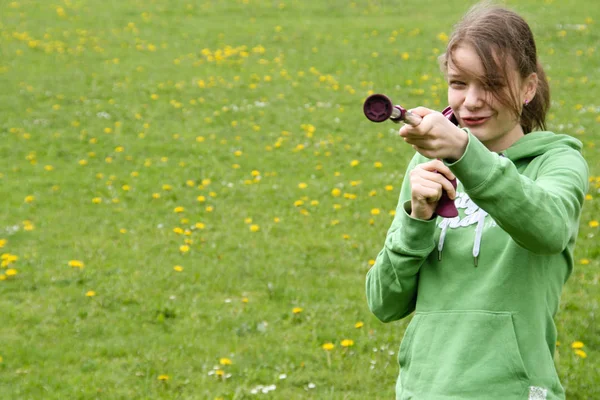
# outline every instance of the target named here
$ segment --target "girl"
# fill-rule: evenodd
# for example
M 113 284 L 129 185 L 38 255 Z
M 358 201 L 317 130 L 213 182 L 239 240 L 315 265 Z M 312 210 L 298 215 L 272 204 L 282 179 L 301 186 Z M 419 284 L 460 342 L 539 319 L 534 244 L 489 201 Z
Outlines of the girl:
M 398 133 L 417 151 L 409 166 L 403 183 L 396 215 L 375 264 L 367 274 L 366 289 L 369 308 L 383 322 L 394 321 L 415 313 L 405 333 L 398 356 L 400 371 L 396 387 L 396 399 L 484 399 L 489 400 L 536 399 L 558 400 L 566 398 L 553 362 L 557 333 L 553 318 L 558 308 L 561 289 L 573 269 L 573 253 L 582 206 L 588 183 L 588 167 L 581 153 L 581 143 L 573 138 L 545 131 L 545 117 L 550 104 L 548 82 L 537 58 L 535 41 L 528 24 L 514 12 L 499 7 L 475 6 L 457 26 L 441 59 L 442 70 L 448 81 L 448 99 L 454 118 L 422 107 L 411 111 L 424 119 L 417 127 L 404 125 Z M 434 214 L 442 191 L 446 191 L 459 210 L 459 216 L 447 220 Z M 458 178 L 457 190 L 449 181 Z

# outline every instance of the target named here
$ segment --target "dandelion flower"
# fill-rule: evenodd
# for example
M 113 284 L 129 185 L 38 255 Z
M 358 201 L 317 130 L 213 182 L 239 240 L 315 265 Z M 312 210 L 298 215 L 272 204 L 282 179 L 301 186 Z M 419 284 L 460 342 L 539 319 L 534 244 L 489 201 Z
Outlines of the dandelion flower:
M 251 224 L 249 228 L 251 232 L 258 232 L 260 229 L 259 225 L 255 224 Z
M 587 353 L 586 355 L 585 351 L 578 349 L 577 348 L 574 352 L 575 354 L 581 358 L 585 358 L 587 357 Z
M 362 322 L 358 322 L 353 326 L 358 329 L 363 327 L 364 325 L 364 323 Z
M 371 214 L 374 215 L 378 215 L 380 214 L 380 210 L 377 208 L 375 208 L 371 210 Z
M 78 268 L 82 269 L 84 268 L 84 264 L 82 261 L 78 260 L 73 260 L 69 261 L 68 265 L 74 268 Z
M 298 314 L 302 312 L 303 310 L 303 308 L 299 307 L 295 307 L 295 309 L 294 307 L 292 311 L 294 314 Z
M 343 341 L 342 339 L 341 346 L 344 347 L 350 347 L 354 345 L 354 341 L 350 339 L 344 339 Z
M 18 273 L 19 272 L 15 269 L 8 269 L 5 274 L 6 274 L 7 278 L 8 277 L 16 276 Z
M 162 374 L 164 375 L 160 375 L 156 378 L 159 380 L 164 382 L 169 380 L 171 378 L 167 375 Z
M 181 206 L 177 206 L 179 207 L 174 208 L 174 212 L 177 213 L 181 213 L 185 211 L 185 208 Z
M 333 343 L 328 342 L 328 343 L 323 344 L 322 347 L 324 350 L 329 351 L 333 349 L 335 347 Z
M 600 226 L 600 224 L 597 220 L 593 220 L 589 222 L 589 226 L 593 228 L 595 228 L 599 226 Z
M 584 344 L 580 341 L 576 341 L 572 343 L 571 347 L 574 349 L 580 349 L 584 347 Z
M 92 290 L 86 292 L 86 297 L 92 297 L 96 296 L 96 292 Z
M 221 365 L 232 365 L 232 361 L 228 358 L 220 358 L 220 361 L 219 361 Z

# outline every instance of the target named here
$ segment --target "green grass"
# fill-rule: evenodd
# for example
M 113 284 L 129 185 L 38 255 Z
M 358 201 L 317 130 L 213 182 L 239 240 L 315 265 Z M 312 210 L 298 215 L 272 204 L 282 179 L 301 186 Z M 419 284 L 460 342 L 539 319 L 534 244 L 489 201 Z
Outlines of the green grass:
M 435 60 L 454 24 L 469 6 L 463 1 L 370 1 L 230 0 L 189 2 L 67 0 L 60 2 L 0 1 L 0 224 L 1 253 L 19 256 L 10 266 L 18 274 L 0 282 L 0 399 L 197 399 L 294 398 L 337 399 L 392 398 L 397 371 L 396 354 L 407 321 L 380 324 L 366 308 L 364 276 L 383 243 L 411 150 L 395 137 L 395 125 L 369 123 L 362 114 L 362 101 L 371 92 L 383 92 L 405 105 L 444 108 L 446 88 Z M 597 222 L 600 211 L 599 105 L 600 19 L 583 0 L 508 2 L 530 21 L 538 40 L 539 55 L 551 79 L 553 99 L 549 129 L 578 137 L 584 144 L 592 179 L 581 223 L 576 269 L 565 287 L 557 320 L 560 342 L 556 364 L 569 399 L 599 399 L 600 333 L 598 317 L 600 252 Z M 579 358 L 570 347 L 574 341 L 583 341 L 587 358 Z M 252 395 L 252 388 L 276 384 L 269 394 Z M 69 267 L 71 259 L 84 262 L 84 269 Z M 328 341 L 336 345 L 328 354 L 321 347 Z M 343 339 L 355 341 L 350 348 L 340 346 Z M 219 365 L 222 358 L 231 359 L 232 365 Z M 341 190 L 340 198 L 330 194 L 335 187 Z M 190 251 L 180 251 L 187 238 Z M 215 365 L 226 375 L 217 378 Z

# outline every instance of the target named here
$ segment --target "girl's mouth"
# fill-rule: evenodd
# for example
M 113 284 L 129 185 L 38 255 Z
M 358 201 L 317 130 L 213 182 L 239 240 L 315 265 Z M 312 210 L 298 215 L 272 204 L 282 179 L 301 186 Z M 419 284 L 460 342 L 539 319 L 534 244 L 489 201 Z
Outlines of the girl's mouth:
M 476 118 L 462 118 L 465 125 L 469 127 L 478 126 L 483 124 L 488 121 L 491 117 L 480 117 Z

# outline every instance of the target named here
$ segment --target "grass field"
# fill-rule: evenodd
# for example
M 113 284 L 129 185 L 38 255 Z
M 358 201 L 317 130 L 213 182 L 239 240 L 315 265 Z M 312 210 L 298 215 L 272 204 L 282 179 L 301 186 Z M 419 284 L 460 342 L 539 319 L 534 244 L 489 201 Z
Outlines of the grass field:
M 446 87 L 436 61 L 456 21 L 472 3 L 462 1 L 220 0 L 180 1 L 100 0 L 1 0 L 0 5 L 0 255 L 0 399 L 391 399 L 398 370 L 397 350 L 408 319 L 389 324 L 379 323 L 366 308 L 364 276 L 383 244 L 412 149 L 396 138 L 396 125 L 369 123 L 362 113 L 362 103 L 368 94 L 382 92 L 408 107 L 425 106 L 441 110 L 446 104 Z M 568 399 L 600 399 L 599 241 L 600 199 L 600 14 L 584 0 L 524 0 L 507 2 L 530 21 L 538 42 L 539 56 L 549 75 L 553 98 L 548 129 L 581 139 L 592 176 L 580 227 L 576 268 L 565 288 L 557 321 L 560 343 L 555 359 Z

